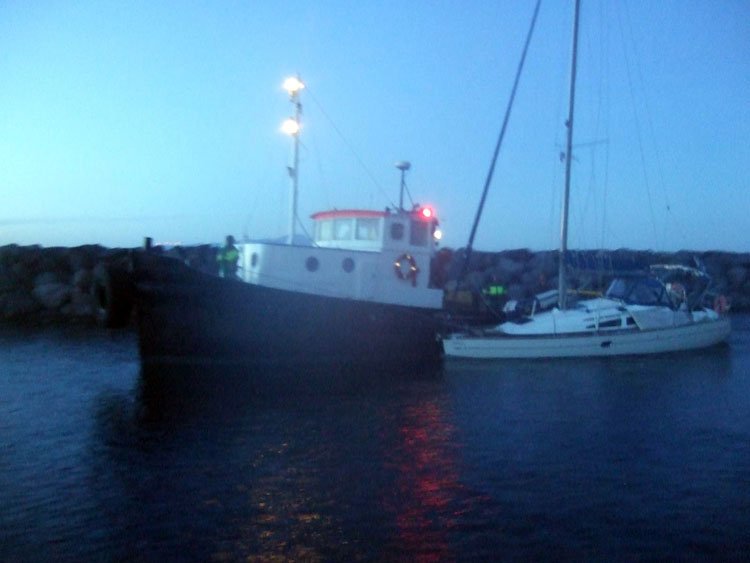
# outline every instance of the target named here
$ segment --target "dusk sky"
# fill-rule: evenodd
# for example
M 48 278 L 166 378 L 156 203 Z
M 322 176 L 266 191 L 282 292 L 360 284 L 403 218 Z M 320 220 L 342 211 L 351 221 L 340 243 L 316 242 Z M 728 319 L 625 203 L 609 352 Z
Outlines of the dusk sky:
M 298 72 L 305 84 L 300 176 L 300 214 L 306 227 L 313 212 L 334 208 L 383 208 L 398 202 L 398 159 L 413 163 L 406 182 L 415 202 L 433 204 L 441 220 L 445 247 L 466 245 L 534 7 L 533 0 L 336 1 L 0 1 L 0 244 L 139 246 L 146 234 L 158 242 L 191 244 L 222 241 L 225 236 L 264 238 L 283 236 L 288 226 L 290 141 L 278 128 L 293 110 L 280 84 Z M 583 0 L 569 247 L 750 251 L 750 3 L 746 0 Z M 571 33 L 572 1 L 548 0 L 543 3 L 475 246 L 482 250 L 554 248 L 558 245 Z

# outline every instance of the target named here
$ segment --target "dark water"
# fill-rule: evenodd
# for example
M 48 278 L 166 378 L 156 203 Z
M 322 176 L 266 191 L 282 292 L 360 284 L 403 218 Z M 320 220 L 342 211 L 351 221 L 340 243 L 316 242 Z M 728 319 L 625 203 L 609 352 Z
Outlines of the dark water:
M 736 316 L 730 346 L 698 353 L 620 360 L 473 363 L 448 363 L 441 373 L 416 374 L 409 379 L 381 374 L 260 374 L 252 385 L 209 371 L 160 373 L 181 383 L 155 386 L 152 373 L 141 374 L 133 335 L 63 330 L 0 330 L 0 561 L 92 560 L 363 560 L 616 559 L 743 560 L 750 554 L 750 316 Z

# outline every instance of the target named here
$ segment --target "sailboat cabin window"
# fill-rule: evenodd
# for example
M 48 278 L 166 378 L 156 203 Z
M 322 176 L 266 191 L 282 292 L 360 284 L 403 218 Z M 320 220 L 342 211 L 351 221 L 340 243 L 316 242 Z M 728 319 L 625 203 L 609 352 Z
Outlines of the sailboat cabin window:
M 605 296 L 614 299 L 620 299 L 628 303 L 632 303 L 644 305 L 669 305 L 669 301 L 663 286 L 659 281 L 648 278 L 620 279 L 613 280 Z
M 400 240 L 403 238 L 405 229 L 403 223 L 392 223 L 390 230 L 391 238 L 394 240 Z
M 429 234 L 431 223 L 419 220 L 412 220 L 411 225 L 410 244 L 417 246 L 426 246 L 428 242 Z

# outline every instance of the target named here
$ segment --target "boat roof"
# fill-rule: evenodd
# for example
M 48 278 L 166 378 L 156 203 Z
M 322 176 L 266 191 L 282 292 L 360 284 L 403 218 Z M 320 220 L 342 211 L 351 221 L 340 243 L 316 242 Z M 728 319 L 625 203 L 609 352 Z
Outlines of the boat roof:
M 709 278 L 709 275 L 705 272 L 696 268 L 688 266 L 673 264 L 655 264 L 649 267 L 651 271 L 658 276 L 663 276 L 667 274 L 672 274 L 690 275 L 701 278 Z
M 343 218 L 379 218 L 387 215 L 386 211 L 379 211 L 356 209 L 344 209 L 340 210 L 331 210 L 314 213 L 311 217 L 314 220 L 321 220 Z

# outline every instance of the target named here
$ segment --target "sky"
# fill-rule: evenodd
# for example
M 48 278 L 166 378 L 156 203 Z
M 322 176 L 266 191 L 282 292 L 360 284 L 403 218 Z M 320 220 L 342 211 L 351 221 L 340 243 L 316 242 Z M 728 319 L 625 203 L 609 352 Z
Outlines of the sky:
M 433 206 L 441 220 L 444 247 L 465 247 L 488 171 L 534 7 L 532 0 L 192 1 L 0 1 L 0 244 L 141 246 L 145 235 L 168 244 L 220 243 L 227 234 L 255 239 L 284 236 L 289 227 L 291 140 L 280 132 L 280 124 L 294 112 L 281 83 L 296 73 L 305 81 L 299 171 L 299 217 L 309 230 L 311 213 L 334 208 L 382 209 L 398 202 L 400 173 L 393 165 L 403 159 L 413 164 L 405 179 L 413 202 Z M 582 0 L 571 193 L 570 248 L 616 248 L 750 251 L 750 3 L 745 0 Z M 557 248 L 559 235 L 573 1 L 544 0 L 474 245 L 478 250 Z

